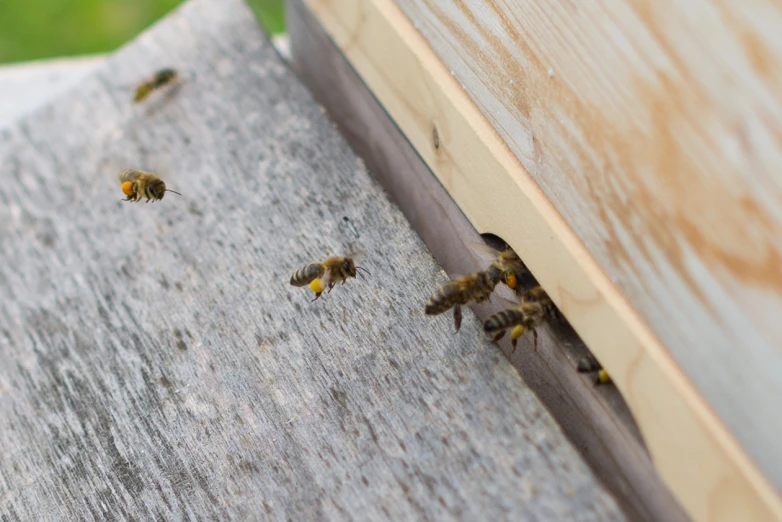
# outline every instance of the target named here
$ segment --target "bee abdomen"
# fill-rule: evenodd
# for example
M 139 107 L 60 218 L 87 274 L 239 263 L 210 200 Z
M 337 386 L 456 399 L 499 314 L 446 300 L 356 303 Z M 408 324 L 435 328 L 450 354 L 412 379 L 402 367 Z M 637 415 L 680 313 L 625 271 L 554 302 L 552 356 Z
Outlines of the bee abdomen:
M 290 281 L 291 285 L 299 287 L 307 285 L 322 274 L 322 265 L 319 263 L 312 263 L 294 273 Z
M 518 310 L 509 309 L 497 313 L 491 316 L 484 324 L 484 331 L 488 333 L 506 329 L 511 326 L 521 324 L 523 320 L 523 314 Z
M 453 283 L 448 283 L 436 291 L 429 299 L 426 304 L 425 313 L 427 315 L 438 315 L 448 310 L 455 304 L 450 296 L 453 292 Z

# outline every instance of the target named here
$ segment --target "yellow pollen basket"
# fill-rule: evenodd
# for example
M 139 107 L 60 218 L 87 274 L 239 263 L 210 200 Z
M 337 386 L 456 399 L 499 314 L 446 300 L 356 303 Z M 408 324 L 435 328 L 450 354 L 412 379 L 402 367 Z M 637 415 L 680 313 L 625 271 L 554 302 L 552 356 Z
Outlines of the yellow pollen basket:
M 510 274 L 506 279 L 506 284 L 509 288 L 514 289 L 516 288 L 517 284 L 517 278 L 515 274 Z
M 511 340 L 515 340 L 522 336 L 525 331 L 525 330 L 524 326 L 520 325 L 518 325 L 512 330 L 511 335 Z
M 600 383 L 606 383 L 611 382 L 611 378 L 607 372 L 603 369 L 602 369 L 598 371 L 597 382 Z
M 309 286 L 310 290 L 317 294 L 323 292 L 325 289 L 325 285 L 322 279 L 318 278 L 312 281 Z
M 122 189 L 123 193 L 127 196 L 132 196 L 134 192 L 133 189 L 133 183 L 129 181 L 127 181 L 122 184 Z

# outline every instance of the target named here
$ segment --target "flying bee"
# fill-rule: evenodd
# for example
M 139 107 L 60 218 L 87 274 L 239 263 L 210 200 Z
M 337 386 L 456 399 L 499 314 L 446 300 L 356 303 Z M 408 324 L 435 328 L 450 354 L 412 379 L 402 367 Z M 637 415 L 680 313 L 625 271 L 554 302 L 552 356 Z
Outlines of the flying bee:
M 589 373 L 596 372 L 596 376 L 594 382 L 595 385 L 611 382 L 611 377 L 593 355 L 586 356 L 578 361 L 577 370 L 580 373 Z
M 512 353 L 516 351 L 517 341 L 527 330 L 531 330 L 533 334 L 534 346 L 537 350 L 537 333 L 536 328 L 558 314 L 557 308 L 542 287 L 536 286 L 523 295 L 520 304 L 516 307 L 499 312 L 491 316 L 484 324 L 484 331 L 488 334 L 494 334 L 493 340 L 497 341 L 503 337 L 507 329 L 511 328 Z
M 454 322 L 457 333 L 460 328 L 462 317 L 461 306 L 471 302 L 480 303 L 489 299 L 497 283 L 493 279 L 490 274 L 484 271 L 464 276 L 450 282 L 439 288 L 426 302 L 425 315 L 438 315 L 454 307 Z
M 355 265 L 354 260 L 350 257 L 331 257 L 321 262 L 311 263 L 294 273 L 290 281 L 291 286 L 302 287 L 308 285 L 310 289 L 316 294 L 312 301 L 316 301 L 328 286 L 328 294 L 335 285 L 341 281 L 344 286 L 348 278 L 356 278 L 359 274 L 358 270 L 362 270 L 371 276 L 369 271 L 362 267 Z
M 486 270 L 495 283 L 503 283 L 514 291 L 520 297 L 524 292 L 537 285 L 537 283 L 529 270 L 514 250 L 506 245 L 505 249 L 501 251 L 481 242 L 476 242 L 471 244 L 473 250 L 482 257 L 490 257 L 494 259 Z
M 178 78 L 178 74 L 176 70 L 169 68 L 164 68 L 154 73 L 152 77 L 146 80 L 137 87 L 133 99 L 134 103 L 138 103 L 145 99 L 151 92 L 164 86 L 175 82 Z
M 118 177 L 123 192 L 127 197 L 124 201 L 138 202 L 145 196 L 147 202 L 159 200 L 163 199 L 165 192 L 172 192 L 181 196 L 181 194 L 175 191 L 167 189 L 165 183 L 155 174 L 143 171 L 132 169 L 125 169 L 119 172 Z

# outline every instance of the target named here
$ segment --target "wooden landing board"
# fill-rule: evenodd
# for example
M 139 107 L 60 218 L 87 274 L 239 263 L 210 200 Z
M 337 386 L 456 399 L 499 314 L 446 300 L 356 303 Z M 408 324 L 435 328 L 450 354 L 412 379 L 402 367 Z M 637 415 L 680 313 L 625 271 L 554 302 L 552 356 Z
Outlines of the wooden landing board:
M 368 89 L 301 0 L 289 0 L 287 4 L 286 21 L 291 40 L 293 65 L 297 73 L 337 124 L 340 131 L 399 206 L 439 263 L 451 274 L 463 274 L 485 269 L 489 261 L 477 255 L 471 243 L 482 241 L 477 232 Z M 575 368 L 578 360 L 589 352 L 566 323 L 558 321 L 539 329 L 538 350 L 533 350 L 529 337 L 523 337 L 516 352 L 512 354 L 509 340 L 501 342 L 503 349 L 529 386 L 533 389 L 598 476 L 607 486 L 630 520 L 673 522 L 688 519 L 655 470 L 628 409 L 614 386 L 593 386 L 594 375 L 577 374 Z M 497 299 L 493 302 L 472 307 L 482 321 L 505 307 Z
M 105 62 L 75 90 L 0 131 L 0 258 L 0 516 L 3 520 L 210 519 L 229 520 L 408 519 L 624 520 L 620 511 L 501 352 L 483 338 L 478 320 L 468 311 L 459 336 L 450 335 L 450 317 L 425 318 L 422 308 L 430 288 L 447 280 L 410 227 L 270 45 L 248 8 L 237 0 L 193 0 Z M 363 251 L 360 261 L 373 275 L 338 287 L 313 304 L 308 291 L 287 284 L 294 270 L 329 253 Z M 181 197 L 171 194 L 154 204 L 121 203 L 116 171 L 130 166 L 157 171 Z M 165 65 L 191 72 L 190 80 L 137 106 L 129 103 L 134 82 Z
M 658 469 L 691 516 L 697 520 L 734 520 L 739 513 L 744 519 L 771 520 L 782 518 L 782 502 L 769 482 L 652 332 L 638 315 L 509 148 L 399 8 L 391 0 L 305 0 L 309 7 L 398 126 L 479 231 L 499 234 L 518 251 L 582 337 L 609 370 L 632 410 Z
M 782 5 L 771 0 L 728 3 L 713 0 L 585 2 L 566 7 L 566 3 L 543 0 L 394 0 L 444 63 L 632 307 L 638 312 L 723 422 L 774 485 L 782 494 L 782 417 L 778 412 L 782 388 L 782 185 Z
M 75 86 L 103 60 L 102 55 L 76 57 L 36 61 L 6 65 L 0 65 L 0 126 L 9 123 L 38 106 L 47 102 L 69 88 Z

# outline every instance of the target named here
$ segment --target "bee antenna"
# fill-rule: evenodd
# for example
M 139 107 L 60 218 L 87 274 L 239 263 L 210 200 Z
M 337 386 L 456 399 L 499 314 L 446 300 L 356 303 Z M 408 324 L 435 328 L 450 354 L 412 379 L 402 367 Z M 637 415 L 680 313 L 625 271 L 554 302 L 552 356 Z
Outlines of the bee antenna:
M 181 196 L 182 194 L 176 191 L 170 190 L 171 189 L 166 189 L 166 192 L 172 192 Z
M 358 270 L 362 270 L 368 274 L 369 275 L 371 275 L 371 273 L 366 269 L 362 267 L 358 266 L 354 267 Z M 357 274 L 360 274 L 360 272 L 357 272 Z

